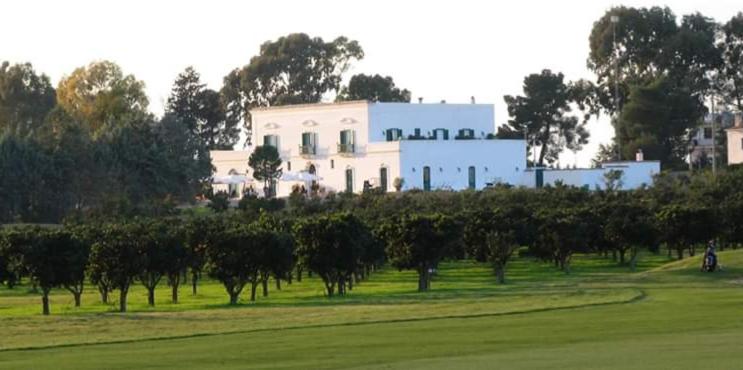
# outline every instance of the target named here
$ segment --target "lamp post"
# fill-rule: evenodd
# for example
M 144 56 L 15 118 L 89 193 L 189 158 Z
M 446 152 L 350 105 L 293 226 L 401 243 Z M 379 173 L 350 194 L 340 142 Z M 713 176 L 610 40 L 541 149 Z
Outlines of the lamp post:
M 617 152 L 617 158 L 620 162 L 622 157 L 621 150 L 621 146 L 619 114 L 620 112 L 618 100 L 618 86 L 619 70 L 616 40 L 616 28 L 619 21 L 619 16 L 615 15 L 611 15 L 610 20 L 612 24 L 613 43 L 613 47 L 612 52 L 614 55 L 615 72 L 614 75 L 614 94 L 615 116 L 615 123 L 616 127 L 615 129 Z

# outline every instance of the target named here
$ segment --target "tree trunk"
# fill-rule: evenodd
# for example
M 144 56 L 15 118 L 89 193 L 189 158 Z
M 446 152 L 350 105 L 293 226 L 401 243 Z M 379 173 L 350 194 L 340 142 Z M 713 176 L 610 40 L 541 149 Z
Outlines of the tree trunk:
M 612 251 L 612 259 L 615 263 L 617 260 L 617 252 L 614 248 Z
M 302 280 L 302 272 L 303 272 L 301 267 L 297 266 L 296 270 L 297 276 L 297 282 L 301 282 Z
M 275 277 L 276 288 L 279 292 L 281 289 L 281 279 L 280 279 L 277 277 Z
M 256 292 L 258 283 L 256 280 L 255 282 L 251 282 L 251 299 L 250 297 L 251 302 L 255 302 L 256 300 Z
M 631 271 L 635 271 L 636 269 L 637 262 L 638 256 L 638 252 L 634 247 L 631 251 L 631 255 L 630 264 Z
M 230 298 L 230 305 L 236 305 L 238 301 L 239 296 L 239 292 L 231 291 L 229 292 Z
M 121 290 L 119 302 L 119 311 L 123 313 L 124 312 L 126 312 L 127 308 L 127 298 L 128 288 L 129 287 L 121 289 Z
M 149 287 L 150 286 L 146 287 L 148 291 L 148 305 L 154 307 L 155 305 L 155 286 Z
M 422 268 L 418 270 L 419 274 L 418 291 L 420 292 L 424 292 L 428 290 L 430 286 L 429 281 L 428 283 L 429 277 L 429 273 L 428 268 Z
M 107 304 L 109 303 L 108 296 L 108 289 L 99 287 L 99 291 L 101 295 L 101 299 L 102 303 Z
M 177 304 L 178 302 L 178 285 L 176 284 L 172 284 L 172 303 Z
M 498 263 L 495 266 L 495 270 L 497 282 L 499 284 L 504 284 L 505 282 L 505 268 L 504 264 Z
M 195 295 L 197 294 L 197 289 L 198 273 L 197 271 L 193 271 L 192 274 L 192 294 Z
M 328 294 L 328 298 L 332 298 L 334 295 L 334 285 L 332 284 L 326 284 L 326 289 Z
M 42 297 L 43 315 L 49 315 L 50 313 L 49 303 L 49 299 L 48 295 L 49 291 L 48 289 L 43 289 Z
M 80 307 L 81 305 L 81 293 L 83 292 L 77 291 L 73 293 L 75 303 L 75 307 Z
M 677 255 L 677 259 L 681 260 L 682 259 L 684 258 L 683 248 L 676 248 Z
M 352 274 L 347 281 L 348 281 L 348 290 L 351 291 L 353 290 L 354 278 Z
M 268 277 L 266 277 L 262 279 L 262 293 L 263 297 L 268 297 Z
M 620 251 L 619 249 L 619 261 L 620 265 L 624 265 L 625 263 L 625 257 L 626 251 L 625 249 L 621 249 Z

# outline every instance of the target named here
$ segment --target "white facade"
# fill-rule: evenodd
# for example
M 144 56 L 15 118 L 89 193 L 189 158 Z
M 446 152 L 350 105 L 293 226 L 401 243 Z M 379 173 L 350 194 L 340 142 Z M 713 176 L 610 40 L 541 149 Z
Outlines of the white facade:
M 495 131 L 493 106 L 480 104 L 434 104 L 376 103 L 358 101 L 352 102 L 277 107 L 251 110 L 253 129 L 253 145 L 273 144 L 277 146 L 284 165 L 284 172 L 294 173 L 306 171 L 320 177 L 319 186 L 326 191 L 346 191 L 349 187 L 355 192 L 363 191 L 365 181 L 371 187 L 382 187 L 391 192 L 396 177 L 404 181 L 403 189 L 448 189 L 459 190 L 471 187 L 481 189 L 489 183 L 502 182 L 518 185 L 520 173 L 526 166 L 526 146 L 523 140 L 489 140 L 484 138 Z M 287 196 L 296 182 L 280 181 L 277 190 L 277 196 Z M 347 143 L 341 143 L 341 131 L 346 131 Z
M 479 189 L 498 183 L 530 187 L 540 186 L 535 170 L 526 168 L 526 142 L 522 140 L 507 140 L 489 139 L 495 130 L 493 106 L 484 104 L 443 104 L 378 103 L 356 101 L 339 103 L 299 105 L 252 109 L 252 145 L 276 145 L 283 164 L 284 178 L 277 183 L 276 196 L 288 196 L 294 186 L 303 185 L 307 190 L 316 185 L 320 192 L 364 191 L 365 185 L 393 191 L 396 178 L 403 181 L 402 190 L 419 189 L 425 190 L 446 189 L 456 190 Z M 622 188 L 629 189 L 652 183 L 652 177 L 660 171 L 660 163 L 653 161 L 605 163 L 600 169 L 566 170 L 542 170 L 541 184 L 546 185 L 561 181 L 567 185 L 601 188 L 605 187 L 604 174 L 612 169 L 622 170 Z M 217 177 L 232 174 L 248 174 L 247 161 L 252 149 L 245 151 L 220 151 L 212 152 Z M 235 189 L 240 194 L 245 186 L 251 186 L 261 194 L 262 185 L 254 182 Z M 226 185 L 215 185 L 215 190 L 225 190 Z

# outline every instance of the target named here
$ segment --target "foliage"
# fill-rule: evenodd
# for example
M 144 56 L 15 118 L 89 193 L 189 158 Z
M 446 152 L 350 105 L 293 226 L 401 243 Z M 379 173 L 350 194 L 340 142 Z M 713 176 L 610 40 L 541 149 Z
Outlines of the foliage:
M 253 169 L 253 177 L 259 181 L 263 181 L 264 185 L 264 195 L 269 198 L 276 196 L 275 187 L 276 183 L 283 173 L 281 167 L 282 161 L 277 150 L 274 146 L 267 145 L 263 146 L 257 146 L 251 154 L 248 161 L 249 166 Z
M 144 83 L 138 80 L 132 75 L 125 75 L 117 64 L 109 61 L 100 61 L 75 69 L 72 73 L 61 80 L 57 89 L 58 104 L 76 120 L 84 123 L 91 133 L 97 135 L 113 127 L 121 125 L 123 119 L 129 115 L 138 115 L 145 114 L 149 103 L 144 88 Z
M 4 133 L 11 133 L 23 137 L 33 134 L 42 126 L 48 113 L 52 110 L 56 103 L 55 91 L 50 82 L 49 77 L 44 74 L 37 74 L 30 63 L 12 65 L 5 61 L 0 64 L 0 136 Z
M 238 122 L 231 120 L 227 120 L 223 95 L 213 90 L 206 88 L 206 85 L 200 82 L 200 75 L 192 67 L 188 67 L 176 78 L 167 103 L 166 112 L 178 118 L 190 133 L 199 139 L 201 144 L 210 150 L 229 150 L 236 144 L 239 138 L 239 131 Z
M 341 213 L 324 216 L 301 219 L 294 225 L 293 231 L 297 246 L 298 262 L 321 277 L 325 285 L 328 298 L 333 297 L 337 286 L 339 295 L 345 295 L 345 286 L 353 276 L 359 266 L 364 250 L 364 239 L 359 237 L 366 232 L 365 227 L 359 219 L 348 213 Z
M 398 219 L 391 220 L 385 227 L 383 234 L 387 244 L 386 252 L 391 265 L 399 269 L 414 269 L 419 275 L 418 291 L 426 291 L 430 290 L 431 275 L 446 251 L 456 239 L 458 225 L 449 217 L 440 214 L 426 215 L 413 214 L 403 216 Z
M 364 100 L 375 102 L 404 102 L 409 103 L 411 99 L 411 94 L 409 90 L 397 88 L 391 76 L 384 77 L 378 74 L 372 75 L 357 74 L 352 76 L 347 86 L 343 87 L 335 100 L 339 101 Z
M 99 237 L 92 246 L 89 264 L 91 281 L 99 287 L 105 303 L 108 289 L 119 289 L 119 312 L 126 312 L 127 306 L 127 296 L 130 286 L 139 275 L 143 272 L 146 261 L 141 252 L 141 239 L 140 230 L 131 224 L 109 224 L 101 226 Z
M 511 118 L 507 126 L 498 131 L 501 136 L 511 137 L 515 135 L 521 138 L 526 137 L 528 148 L 540 147 L 537 163 L 539 166 L 556 161 L 561 151 L 565 148 L 576 151 L 586 144 L 589 135 L 585 127 L 585 121 L 579 122 L 578 118 L 568 115 L 572 110 L 570 103 L 575 101 L 574 87 L 564 82 L 564 77 L 562 73 L 555 74 L 548 70 L 544 70 L 539 74 L 532 74 L 524 78 L 524 96 L 512 96 L 508 95 L 504 97 Z

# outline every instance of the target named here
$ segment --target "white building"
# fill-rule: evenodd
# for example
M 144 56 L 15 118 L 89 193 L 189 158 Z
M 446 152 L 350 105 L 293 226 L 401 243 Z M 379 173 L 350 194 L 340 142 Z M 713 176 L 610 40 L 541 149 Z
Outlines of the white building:
M 526 165 L 526 146 L 523 140 L 490 140 L 485 138 L 495 130 L 493 105 L 479 104 L 436 104 L 374 103 L 362 101 L 327 104 L 298 105 L 256 109 L 251 111 L 254 145 L 275 145 L 284 163 L 283 171 L 290 173 L 306 172 L 318 177 L 318 185 L 326 191 L 346 191 L 361 192 L 365 185 L 390 190 L 398 178 L 403 181 L 402 190 L 417 188 L 426 190 L 447 188 L 458 190 L 469 188 L 481 189 L 490 183 L 499 182 L 517 184 Z M 287 196 L 296 182 L 279 180 L 277 196 Z
M 732 126 L 734 121 L 734 115 L 729 112 L 722 112 L 714 115 L 710 114 L 705 115 L 702 125 L 692 130 L 689 145 L 689 157 L 690 167 L 697 167 L 701 165 L 711 165 L 713 156 L 720 158 L 722 154 L 719 143 L 716 144 L 722 131 Z
M 735 117 L 735 122 L 734 126 L 726 130 L 727 138 L 727 146 L 728 164 L 738 164 L 743 163 L 743 114 L 740 114 Z
M 545 170 L 539 183 L 536 173 L 526 169 L 526 142 L 522 140 L 506 140 L 492 139 L 495 130 L 494 107 L 487 104 L 444 104 L 376 103 L 364 101 L 338 103 L 297 105 L 255 109 L 251 111 L 253 145 L 271 145 L 277 148 L 283 163 L 284 176 L 277 184 L 276 194 L 280 197 L 288 196 L 294 186 L 314 187 L 321 192 L 362 192 L 366 186 L 392 191 L 396 183 L 402 182 L 401 190 L 466 189 L 479 189 L 498 183 L 531 187 L 550 184 L 561 178 L 564 184 L 594 187 L 609 167 L 622 167 L 624 189 L 652 183 L 652 176 L 660 170 L 658 162 L 625 162 L 605 165 L 603 170 L 585 170 L 587 174 L 575 177 L 578 172 Z M 250 151 L 211 152 L 216 171 L 215 179 L 245 174 Z M 253 182 L 239 185 L 215 185 L 215 190 L 241 191 L 247 185 L 262 193 L 262 184 Z

